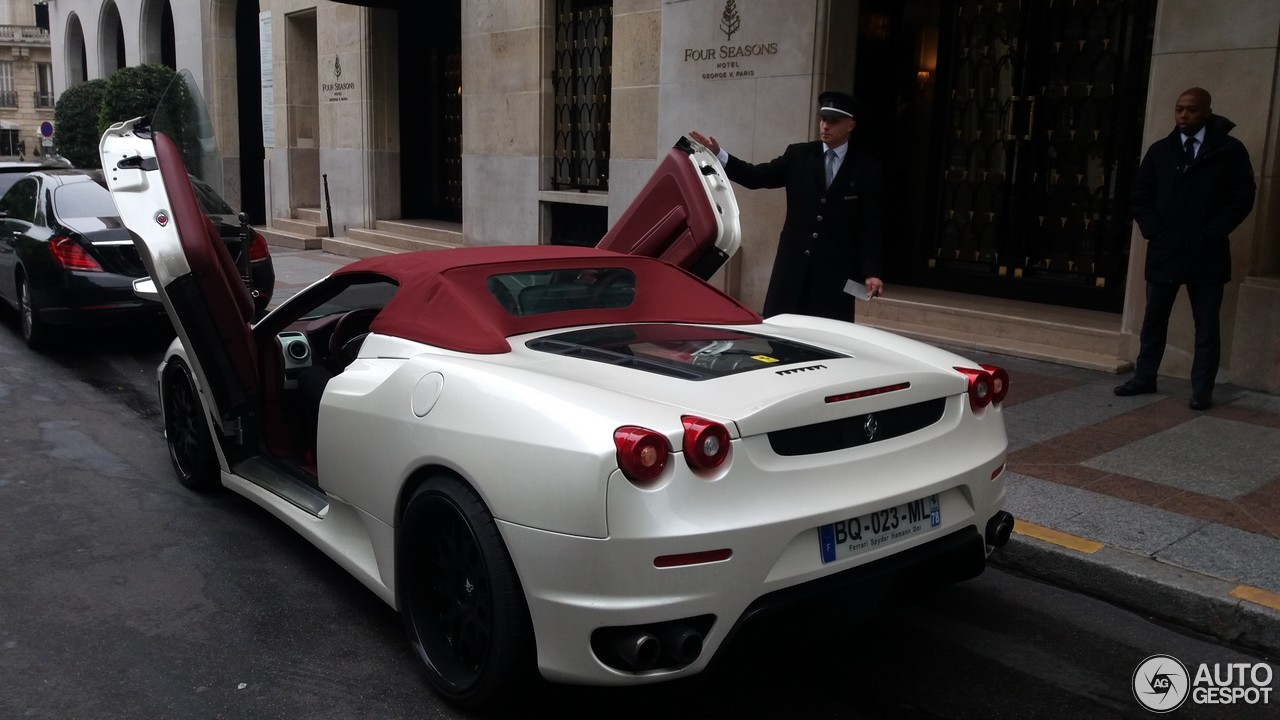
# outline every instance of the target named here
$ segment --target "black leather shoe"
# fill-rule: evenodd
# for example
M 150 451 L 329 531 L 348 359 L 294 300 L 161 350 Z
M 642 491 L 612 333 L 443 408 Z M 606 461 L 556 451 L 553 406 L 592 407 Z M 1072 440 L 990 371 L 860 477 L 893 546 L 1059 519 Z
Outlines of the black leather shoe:
M 1213 404 L 1211 395 L 1201 394 L 1194 394 L 1189 402 L 1189 408 L 1193 410 L 1202 411 L 1210 409 Z
M 1134 380 L 1130 380 L 1120 385 L 1115 387 L 1113 391 L 1116 396 L 1130 396 L 1155 393 L 1157 391 L 1155 383 L 1148 385 L 1135 382 Z

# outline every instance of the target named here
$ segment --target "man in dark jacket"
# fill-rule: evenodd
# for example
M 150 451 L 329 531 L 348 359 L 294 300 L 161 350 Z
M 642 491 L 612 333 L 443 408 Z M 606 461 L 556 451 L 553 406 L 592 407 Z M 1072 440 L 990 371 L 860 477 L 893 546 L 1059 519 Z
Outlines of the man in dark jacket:
M 845 290 L 851 279 L 864 284 L 869 298 L 883 294 L 881 232 L 882 171 L 878 162 L 848 144 L 859 114 L 859 103 L 846 93 L 825 92 L 819 96 L 819 122 L 820 140 L 789 145 L 781 156 L 762 164 L 750 164 L 723 151 L 715 139 L 692 131 L 690 136 L 718 155 L 730 180 L 750 189 L 786 187 L 787 211 L 762 314 L 769 316 L 784 313 L 797 313 L 850 321 L 854 318 L 854 295 Z
M 1114 389 L 1117 395 L 1135 395 L 1155 392 L 1157 373 L 1166 347 L 1168 320 L 1180 285 L 1187 287 L 1195 328 L 1195 348 L 1191 373 L 1192 397 L 1188 406 L 1200 411 L 1210 408 L 1220 360 L 1220 311 L 1225 285 L 1230 279 L 1231 267 L 1229 234 L 1250 214 L 1255 200 L 1256 186 L 1248 152 L 1241 142 L 1227 134 L 1236 126 L 1226 118 L 1212 114 L 1210 93 L 1200 88 L 1192 88 L 1180 95 L 1175 106 L 1176 127 L 1167 137 L 1151 145 L 1142 162 L 1133 186 L 1132 211 L 1143 235 L 1148 241 L 1145 269 L 1147 301 L 1134 377 Z

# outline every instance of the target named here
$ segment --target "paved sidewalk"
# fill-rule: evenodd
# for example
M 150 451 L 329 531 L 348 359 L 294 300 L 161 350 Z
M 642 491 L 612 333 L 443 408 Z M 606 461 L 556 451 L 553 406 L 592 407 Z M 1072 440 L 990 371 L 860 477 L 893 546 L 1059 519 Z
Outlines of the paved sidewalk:
M 1205 413 L 1188 409 L 1189 382 L 1161 377 L 1159 394 L 1119 398 L 1111 392 L 1125 377 L 1050 363 L 955 349 L 966 357 L 1003 366 L 1011 373 L 1011 389 L 1005 407 L 1009 441 L 1007 508 L 1018 520 L 1011 544 L 993 555 L 993 562 L 1228 641 L 1259 649 L 1274 658 L 1280 655 L 1280 397 L 1229 386 L 1218 386 L 1214 407 Z M 326 253 L 273 247 L 277 304 L 352 259 Z

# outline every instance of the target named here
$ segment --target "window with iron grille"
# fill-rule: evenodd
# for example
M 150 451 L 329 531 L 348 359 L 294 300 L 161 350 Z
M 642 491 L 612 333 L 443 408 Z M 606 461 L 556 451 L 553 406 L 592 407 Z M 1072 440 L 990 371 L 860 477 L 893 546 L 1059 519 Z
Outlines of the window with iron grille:
M 48 108 L 54 106 L 52 67 L 51 63 L 36 63 L 37 86 L 37 90 L 35 94 L 35 106 L 39 108 Z
M 18 107 L 17 96 L 15 83 L 14 68 L 14 63 L 8 61 L 0 62 L 0 106 L 7 107 Z
M 553 189 L 604 190 L 608 189 L 608 164 L 610 140 L 611 46 L 612 20 L 612 2 L 597 0 L 556 0 L 555 63 L 552 76 L 554 91 L 554 156 L 552 181 Z

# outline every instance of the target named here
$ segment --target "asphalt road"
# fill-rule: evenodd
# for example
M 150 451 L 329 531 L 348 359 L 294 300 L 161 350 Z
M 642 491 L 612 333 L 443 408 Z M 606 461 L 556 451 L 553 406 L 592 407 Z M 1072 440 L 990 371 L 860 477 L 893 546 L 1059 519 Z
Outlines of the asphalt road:
M 231 493 L 194 495 L 174 481 L 162 437 L 152 370 L 167 340 L 158 333 L 83 332 L 65 347 L 42 355 L 28 351 L 17 337 L 11 312 L 0 317 L 0 569 L 0 718 L 469 718 L 434 699 L 411 656 L 397 615 L 328 559 L 259 508 Z M 1260 662 L 1254 655 L 1168 628 L 1111 605 L 992 568 L 980 578 L 878 611 L 867 620 L 804 612 L 779 616 L 739 638 L 710 673 L 689 681 L 629 690 L 536 685 L 506 716 L 568 718 L 1150 718 L 1131 693 L 1133 672 L 1148 655 L 1170 654 L 1188 665 Z M 1168 717 L 1205 718 L 1275 717 L 1280 698 L 1267 705 L 1185 705 Z

